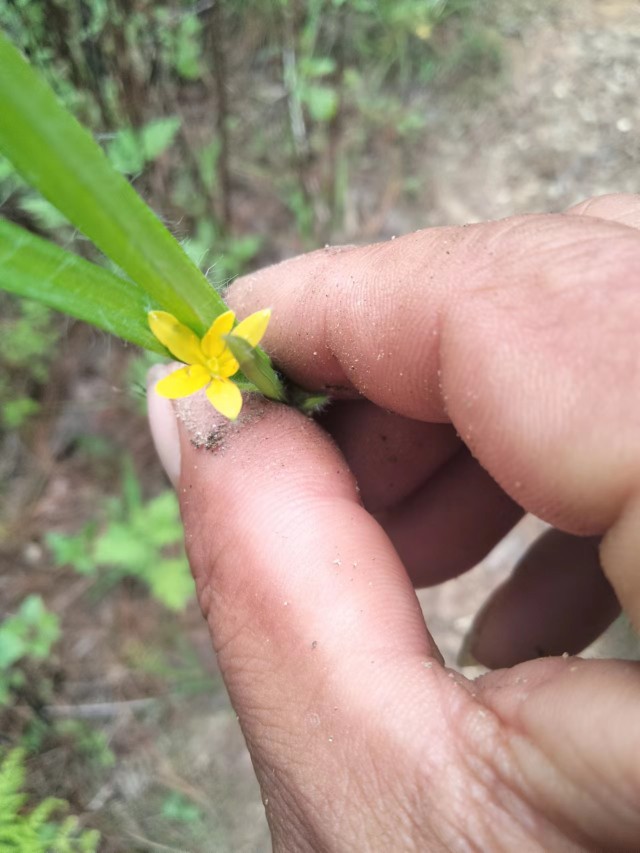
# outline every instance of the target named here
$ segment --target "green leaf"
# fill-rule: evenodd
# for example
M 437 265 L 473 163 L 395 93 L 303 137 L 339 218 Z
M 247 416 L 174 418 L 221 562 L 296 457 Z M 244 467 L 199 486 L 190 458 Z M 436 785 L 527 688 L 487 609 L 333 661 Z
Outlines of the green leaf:
M 202 819 L 202 811 L 192 802 L 182 794 L 176 791 L 172 791 L 165 798 L 162 804 L 161 812 L 163 817 L 168 820 L 172 820 L 189 824 Z
M 3 401 L 1 416 L 1 423 L 9 430 L 14 430 L 18 429 L 33 415 L 39 410 L 40 406 L 38 402 L 28 397 L 21 397 L 11 400 Z
M 19 207 L 33 216 L 38 224 L 43 228 L 51 230 L 69 225 L 67 220 L 51 203 L 39 196 L 35 195 L 27 195 L 19 200 Z
M 146 164 L 154 160 L 159 156 L 172 144 L 180 127 L 181 121 L 176 117 L 154 119 L 138 130 L 128 127 L 119 129 L 107 146 L 107 155 L 111 163 L 119 172 L 129 175 L 136 175 L 143 171 Z
M 222 300 L 203 275 L 188 258 L 178 243 L 113 166 L 93 138 L 57 100 L 52 90 L 28 64 L 17 49 L 0 32 L 0 148 L 28 183 L 35 188 L 57 208 L 161 307 L 173 314 L 200 334 L 204 333 L 214 317 L 227 310 Z
M 335 72 L 336 68 L 336 61 L 331 57 L 302 57 L 299 61 L 299 71 L 302 78 L 318 78 L 325 77 Z
M 195 593 L 194 582 L 187 561 L 183 558 L 172 558 L 163 560 L 154 567 L 154 571 L 145 574 L 144 579 L 148 585 L 154 597 L 170 609 L 178 611 L 182 609 Z
M 145 505 L 136 521 L 141 533 L 149 545 L 157 549 L 182 542 L 183 532 L 177 498 L 174 492 L 167 490 L 151 500 Z
M 107 155 L 114 168 L 125 175 L 136 175 L 143 171 L 145 163 L 145 158 L 143 146 L 141 140 L 133 129 L 128 127 L 118 130 L 107 146 Z
M 146 317 L 148 311 L 161 306 L 154 302 L 132 282 L 85 260 L 5 220 L 0 219 L 0 287 L 21 296 L 36 299 L 50 307 L 87 322 L 144 348 L 166 355 L 167 351 L 152 334 L 148 327 Z
M 188 80 L 197 80 L 201 75 L 201 55 L 202 51 L 201 42 L 202 26 L 196 14 L 192 13 L 183 13 L 175 35 L 175 50 L 174 65 L 179 75 Z
M 0 626 L 0 672 L 7 669 L 13 664 L 22 658 L 26 653 L 26 645 L 24 639 L 12 629 L 12 624 Z
M 322 85 L 311 85 L 304 87 L 302 93 L 302 99 L 309 111 L 310 116 L 314 121 L 323 122 L 329 121 L 335 117 L 339 104 L 339 98 L 336 90 L 328 86 Z
M 141 146 L 146 160 L 153 161 L 171 146 L 180 128 L 181 122 L 179 117 L 168 117 L 153 120 L 147 123 L 140 131 Z
M 136 576 L 143 572 L 150 558 L 154 559 L 154 555 L 150 551 L 147 542 L 140 538 L 135 530 L 125 523 L 114 522 L 107 529 L 96 541 L 93 556 L 97 564 L 115 566 L 131 575 Z
M 55 614 L 47 610 L 41 597 L 37 595 L 29 595 L 22 603 L 18 611 L 4 621 L 0 628 L 0 670 L 5 670 L 25 656 L 38 660 L 47 658 L 53 644 L 59 637 L 59 620 Z M 12 675 L 11 684 L 17 684 L 16 678 Z
M 29 624 L 37 624 L 46 612 L 43 601 L 39 595 L 29 595 L 22 603 L 19 610 L 19 615 Z
M 4 181 L 10 177 L 14 176 L 15 171 L 14 167 L 8 159 L 0 155 L 0 182 Z
M 216 169 L 221 149 L 221 144 L 219 139 L 215 138 L 196 153 L 196 157 L 199 173 L 203 183 L 208 190 L 212 190 L 216 184 L 217 178 L 217 173 Z
M 71 565 L 79 574 L 91 575 L 96 573 L 97 566 L 90 552 L 90 544 L 94 535 L 95 525 L 91 524 L 86 527 L 77 534 L 66 534 L 52 531 L 46 534 L 46 543 L 52 552 L 56 566 Z
M 287 398 L 281 381 L 273 367 L 267 355 L 257 348 L 252 347 L 248 342 L 231 334 L 224 336 L 224 339 L 232 353 L 238 362 L 245 377 L 256 386 L 259 391 L 267 397 L 274 400 L 283 401 Z
M 22 603 L 18 612 L 14 618 L 17 624 L 21 623 L 21 628 L 27 644 L 26 654 L 34 659 L 39 660 L 46 658 L 60 634 L 59 620 L 56 614 L 47 610 L 43 601 L 39 595 L 29 595 Z
M 314 395 L 303 392 L 301 395 L 299 392 L 292 395 L 292 402 L 305 414 L 310 415 L 314 415 L 319 413 L 325 409 L 330 401 L 329 395 L 319 394 Z

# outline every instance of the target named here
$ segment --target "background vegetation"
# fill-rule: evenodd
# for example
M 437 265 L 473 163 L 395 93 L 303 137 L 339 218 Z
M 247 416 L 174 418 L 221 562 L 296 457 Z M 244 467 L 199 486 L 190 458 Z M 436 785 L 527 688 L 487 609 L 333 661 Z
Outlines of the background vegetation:
M 243 271 L 328 242 L 368 241 L 429 224 L 565 205 L 593 192 L 627 188 L 640 156 L 627 144 L 639 110 L 626 95 L 639 16 L 625 0 L 567 2 L 561 15 L 554 2 L 446 0 L 184 0 L 9 0 L 0 6 L 0 24 L 103 145 L 110 158 L 165 220 L 215 285 L 222 287 Z M 0 293 L 0 850 L 150 850 L 231 851 L 268 849 L 260 802 L 244 748 L 220 683 L 197 607 L 183 550 L 177 503 L 154 459 L 144 423 L 143 380 L 153 359 L 40 306 Z M 91 249 L 49 204 L 24 185 L 6 161 L 0 160 L 0 214 L 91 258 Z M 603 125 L 583 114 L 589 87 Z M 607 90 L 612 62 L 619 90 Z M 593 65 L 604 51 L 610 66 Z M 575 138 L 571 157 L 561 146 Z M 564 121 L 562 140 L 553 134 Z

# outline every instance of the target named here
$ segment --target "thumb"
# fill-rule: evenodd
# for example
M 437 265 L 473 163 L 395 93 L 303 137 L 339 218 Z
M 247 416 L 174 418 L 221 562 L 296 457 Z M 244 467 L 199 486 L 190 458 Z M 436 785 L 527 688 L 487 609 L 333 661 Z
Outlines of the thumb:
M 258 776 L 277 814 L 275 786 L 285 800 L 295 790 L 312 799 L 309 784 L 335 789 L 336 781 L 365 756 L 354 756 L 354 750 L 371 751 L 362 738 L 352 737 L 378 709 L 403 696 L 411 703 L 423 686 L 425 661 L 438 654 L 429 637 L 411 584 L 400 561 L 380 525 L 361 507 L 355 483 L 339 452 L 315 423 L 284 406 L 248 399 L 239 423 L 223 423 L 204 398 L 192 397 L 178 409 L 181 467 L 179 490 L 188 551 L 202 609 L 207 619 L 220 668 L 247 740 Z M 152 432 L 170 436 L 174 414 L 151 392 Z M 165 463 L 173 452 L 159 448 Z M 417 704 L 424 715 L 423 694 Z

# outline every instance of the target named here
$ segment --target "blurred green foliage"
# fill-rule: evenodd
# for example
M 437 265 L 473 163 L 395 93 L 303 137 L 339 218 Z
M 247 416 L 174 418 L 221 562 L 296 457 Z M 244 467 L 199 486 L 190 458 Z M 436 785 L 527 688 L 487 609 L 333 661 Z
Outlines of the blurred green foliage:
M 0 290 L 0 431 L 16 429 L 23 425 L 28 418 L 39 410 L 37 395 L 47 381 L 53 351 L 59 336 L 59 324 L 54 319 L 51 311 L 41 304 L 27 300 L 20 300 Z
M 0 756 L 0 849 L 5 853 L 96 853 L 101 836 L 97 831 L 82 829 L 76 816 L 61 817 L 69 808 L 69 804 L 63 800 L 47 797 L 29 810 L 27 808 L 29 797 L 24 791 L 26 774 L 24 749 L 14 749 Z
M 26 683 L 25 665 L 31 662 L 38 662 L 46 660 L 60 633 L 59 619 L 56 614 L 47 610 L 41 597 L 37 595 L 28 595 L 14 614 L 7 617 L 0 624 L 0 708 L 10 703 L 14 692 L 20 690 Z
M 164 799 L 162 803 L 161 815 L 166 820 L 181 823 L 192 824 L 195 822 L 202 821 L 203 814 L 200 808 L 188 798 L 176 791 L 171 791 Z
M 295 232 L 303 249 L 342 236 L 349 191 L 378 134 L 393 134 L 397 145 L 414 142 L 425 132 L 426 115 L 413 96 L 442 79 L 496 75 L 502 63 L 501 39 L 483 23 L 481 5 L 467 0 L 241 0 L 236 3 L 197 3 L 186 0 L 50 0 L 13 0 L 0 6 L 0 25 L 46 77 L 66 105 L 98 136 L 115 167 L 130 177 L 176 231 L 191 258 L 220 286 L 242 273 L 267 248 L 272 225 L 243 213 L 245 197 L 268 190 L 289 215 L 290 224 L 276 223 Z M 0 320 L 0 428 L 19 429 L 37 410 L 55 326 L 46 319 L 48 311 L 28 308 L 22 312 L 33 333 L 3 328 L 17 320 L 13 309 Z M 24 184 L 6 160 L 0 160 L 0 213 L 95 258 L 90 248 L 49 203 Z M 32 350 L 12 346 L 12 334 L 28 338 Z
M 116 757 L 109 744 L 109 739 L 105 733 L 82 720 L 76 719 L 54 719 L 44 715 L 34 715 L 22 733 L 19 740 L 20 746 L 30 755 L 52 748 L 58 748 L 76 756 L 83 768 L 96 772 L 107 770 L 115 766 Z
M 146 165 L 153 162 L 171 146 L 180 128 L 180 119 L 176 117 L 153 119 L 137 130 L 129 127 L 122 128 L 115 133 L 114 138 L 110 140 L 107 146 L 107 154 L 113 165 L 120 171 L 129 175 L 136 175 L 142 172 Z
M 152 204 L 214 284 L 223 285 L 253 264 L 280 257 L 274 236 L 286 235 L 287 251 L 343 239 L 349 194 L 362 183 L 362 163 L 380 170 L 378 140 L 403 152 L 423 138 L 429 116 L 418 96 L 430 87 L 499 73 L 503 60 L 501 39 L 482 22 L 481 4 L 468 0 L 243 0 L 232 3 L 172 0 L 13 0 L 0 4 L 0 24 L 54 88 L 67 107 L 97 136 L 112 162 Z M 177 612 L 193 597 L 194 584 L 185 558 L 177 499 L 169 490 L 146 501 L 130 462 L 123 469 L 121 496 L 106 501 L 99 516 L 75 534 L 51 533 L 46 537 L 55 561 L 91 578 L 96 596 L 120 582 L 142 583 L 157 601 Z M 51 681 L 33 667 L 46 661 L 60 632 L 59 619 L 32 595 L 0 624 L 0 706 L 12 707 L 31 676 L 29 694 L 19 700 L 32 706 L 33 716 L 19 740 L 30 752 L 61 744 L 97 770 L 111 768 L 115 758 L 105 734 L 77 720 L 53 720 L 39 714 L 51 695 Z M 62 324 L 47 308 L 0 293 L 0 433 L 24 428 L 40 410 Z M 97 835 L 79 830 L 75 818 L 53 819 L 65 802 L 49 799 L 29 810 L 24 792 L 24 753 L 14 749 L 0 763 L 0 851 L 91 851 L 98 848 Z M 91 249 L 52 205 L 26 186 L 7 161 L 0 158 L 0 214 L 95 259 Z M 193 662 L 175 666 L 145 648 L 140 653 L 139 670 L 170 682 L 177 692 L 198 691 L 209 677 Z M 199 807 L 181 793 L 162 791 L 154 815 L 180 839 L 203 823 Z M 129 379 L 142 386 L 147 365 L 157 357 L 131 358 Z M 400 174 L 405 193 L 417 193 L 418 177 Z
M 392 127 L 401 137 L 422 129 L 425 123 L 410 96 L 444 75 L 495 73 L 501 64 L 501 41 L 481 23 L 480 5 L 469 0 L 244 0 L 234 3 L 197 3 L 186 0 L 81 0 L 16 0 L 0 7 L 0 25 L 48 79 L 68 107 L 104 141 L 114 163 L 126 174 L 145 177 L 143 189 L 152 185 L 158 159 L 163 176 L 161 204 L 197 244 L 218 256 L 235 255 L 235 260 L 220 262 L 222 278 L 239 273 L 261 247 L 259 241 L 234 251 L 233 239 L 242 236 L 235 225 L 230 194 L 244 183 L 240 173 L 268 171 L 281 198 L 289 205 L 303 237 L 321 239 L 340 224 L 341 203 L 335 181 L 346 171 L 339 160 L 364 155 L 376 126 Z M 300 192 L 310 208 L 311 224 L 300 213 Z M 7 178 L 0 167 L 0 193 Z
M 71 741 L 71 746 L 84 761 L 88 762 L 97 769 L 106 769 L 114 767 L 116 763 L 116 757 L 109 745 L 107 736 L 104 732 L 96 729 L 81 720 L 71 719 L 55 721 L 51 727 L 57 739 Z
M 181 610 L 194 595 L 194 585 L 182 545 L 183 535 L 177 499 L 173 491 L 167 490 L 148 501 L 143 501 L 140 484 L 129 461 L 124 464 L 121 495 L 108 500 L 105 507 L 106 522 L 101 525 L 94 520 L 75 534 L 48 532 L 46 539 L 58 566 L 71 565 L 78 573 L 96 577 L 100 589 L 105 590 L 125 578 L 137 580 L 146 586 L 154 598 L 171 610 Z

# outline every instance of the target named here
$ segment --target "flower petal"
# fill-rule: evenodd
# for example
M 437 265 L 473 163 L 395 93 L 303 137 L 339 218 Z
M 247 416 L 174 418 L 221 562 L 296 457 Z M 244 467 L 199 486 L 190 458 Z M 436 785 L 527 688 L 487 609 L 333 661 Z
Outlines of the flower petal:
M 226 417 L 232 420 L 236 419 L 242 407 L 242 395 L 237 385 L 228 379 L 214 379 L 206 390 L 207 397 L 216 410 Z
M 206 370 L 199 365 L 194 365 L 180 368 L 158 382 L 155 387 L 156 393 L 163 397 L 170 399 L 177 399 L 188 396 L 203 388 L 209 382 L 211 378 Z
M 218 370 L 217 372 L 220 377 L 224 378 L 232 376 L 239 370 L 239 363 L 228 348 L 226 348 L 222 355 L 218 360 Z
M 230 332 L 235 321 L 235 315 L 233 311 L 229 310 L 216 318 L 202 340 L 202 350 L 207 358 L 215 357 L 219 357 L 222 353 L 225 347 L 223 336 Z
M 160 342 L 180 361 L 187 364 L 204 363 L 204 358 L 199 338 L 193 331 L 178 321 L 172 314 L 162 311 L 153 311 L 148 313 L 148 321 L 151 331 Z
M 252 314 L 242 321 L 231 331 L 235 337 L 239 337 L 246 341 L 253 347 L 257 346 L 264 335 L 271 316 L 271 309 L 263 309 Z

